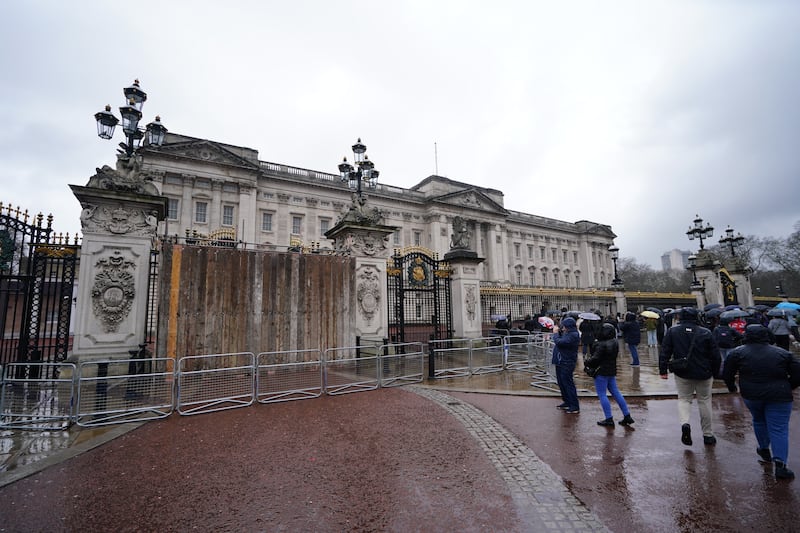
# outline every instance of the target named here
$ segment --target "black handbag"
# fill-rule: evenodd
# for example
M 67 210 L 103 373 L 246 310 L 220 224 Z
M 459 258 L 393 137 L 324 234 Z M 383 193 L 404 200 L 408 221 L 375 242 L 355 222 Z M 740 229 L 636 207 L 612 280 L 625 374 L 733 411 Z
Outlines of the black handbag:
M 667 364 L 668 368 L 670 372 L 680 371 L 688 369 L 689 365 L 689 361 L 692 354 L 695 342 L 696 334 L 697 333 L 693 332 L 692 337 L 687 355 L 684 357 L 675 357 L 674 353 Z

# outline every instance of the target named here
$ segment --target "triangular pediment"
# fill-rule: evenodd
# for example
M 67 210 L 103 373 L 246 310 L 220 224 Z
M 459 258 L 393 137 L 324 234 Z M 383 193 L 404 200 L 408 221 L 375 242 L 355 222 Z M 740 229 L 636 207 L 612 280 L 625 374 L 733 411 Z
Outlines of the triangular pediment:
M 610 238 L 612 239 L 617 237 L 609 225 L 594 222 L 585 220 L 575 222 L 575 225 L 580 233 L 590 234 Z
M 258 162 L 241 156 L 222 145 L 211 141 L 197 139 L 177 142 L 166 144 L 156 149 L 149 148 L 158 153 L 167 155 L 221 165 L 225 165 L 255 169 L 259 168 Z
M 487 195 L 475 188 L 470 188 L 453 192 L 430 198 L 430 201 L 441 203 L 451 206 L 462 208 L 468 208 L 481 211 L 505 215 L 507 212 L 504 208 Z

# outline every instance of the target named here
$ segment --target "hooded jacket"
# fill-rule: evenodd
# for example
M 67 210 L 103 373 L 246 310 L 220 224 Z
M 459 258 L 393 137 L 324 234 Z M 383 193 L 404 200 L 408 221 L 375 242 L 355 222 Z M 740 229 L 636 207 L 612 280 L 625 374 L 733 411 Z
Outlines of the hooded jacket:
M 597 375 L 606 376 L 616 376 L 617 372 L 617 360 L 619 349 L 619 345 L 616 336 L 616 328 L 611 324 L 603 324 L 596 341 L 592 346 L 591 354 L 584 362 L 585 367 L 598 369 Z
M 697 324 L 697 315 L 684 312 L 679 324 L 671 327 L 666 333 L 663 341 L 659 358 L 659 370 L 661 375 L 666 375 L 668 370 L 667 363 L 672 356 L 686 357 L 689 353 L 692 340 L 694 336 L 694 344 L 689 361 L 688 368 L 675 372 L 676 376 L 686 379 L 697 380 L 705 380 L 718 375 L 721 362 L 719 350 L 714 341 L 710 330 Z
M 631 345 L 638 345 L 641 341 L 641 335 L 640 326 L 633 313 L 627 313 L 624 321 L 620 326 L 620 330 L 623 335 L 625 343 Z
M 557 333 L 553 335 L 553 341 L 560 355 L 560 363 L 577 363 L 577 356 L 580 345 L 580 335 L 577 330 L 576 322 L 573 318 L 569 317 L 562 321 L 561 327 Z
M 723 378 L 730 392 L 737 392 L 735 377 L 739 373 L 739 385 L 742 397 L 748 400 L 758 400 L 772 402 L 791 402 L 793 398 L 792 389 L 800 386 L 800 361 L 794 358 L 791 353 L 779 347 L 768 344 L 770 337 L 768 329 L 761 325 L 750 325 L 746 328 L 744 344 L 731 352 L 726 362 Z

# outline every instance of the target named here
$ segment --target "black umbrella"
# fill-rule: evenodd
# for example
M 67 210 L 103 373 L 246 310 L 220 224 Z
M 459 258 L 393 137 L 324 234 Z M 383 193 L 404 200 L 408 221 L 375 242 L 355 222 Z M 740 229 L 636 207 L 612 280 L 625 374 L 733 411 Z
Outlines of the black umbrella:
M 710 310 L 705 313 L 705 317 L 712 318 L 720 316 L 724 311 L 725 310 L 721 307 L 717 307 Z
M 726 319 L 730 319 L 741 318 L 751 316 L 749 312 L 741 309 L 734 309 L 730 310 L 724 311 L 720 314 L 720 318 Z
M 758 311 L 764 311 L 770 309 L 770 307 L 766 305 L 760 304 L 756 305 L 753 307 Z
M 705 305 L 703 309 L 706 312 L 710 311 L 709 310 L 722 307 L 722 305 L 718 303 L 711 303 L 706 305 Z
M 660 309 L 655 307 L 648 307 L 645 309 L 656 313 L 661 317 L 663 317 L 665 312 Z
M 776 317 L 783 317 L 798 315 L 798 311 L 793 309 L 774 308 L 766 312 L 767 316 Z

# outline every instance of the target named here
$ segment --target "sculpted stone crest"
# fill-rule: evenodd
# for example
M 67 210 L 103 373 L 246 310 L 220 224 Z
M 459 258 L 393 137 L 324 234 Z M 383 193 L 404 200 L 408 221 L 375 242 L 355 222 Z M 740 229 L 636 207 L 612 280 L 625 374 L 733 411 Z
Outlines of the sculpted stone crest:
M 466 286 L 465 303 L 465 307 L 467 311 L 468 320 L 473 321 L 475 318 L 477 301 L 476 290 L 476 286 Z
M 155 235 L 157 228 L 157 217 L 152 213 L 147 213 L 141 209 L 127 209 L 120 206 L 115 208 L 90 206 L 83 209 L 81 216 L 82 229 L 86 233 L 108 232 L 117 235 L 127 234 L 148 235 Z
M 460 249 L 470 249 L 470 233 L 466 220 L 460 216 L 456 216 L 453 220 L 453 233 L 451 237 L 451 249 L 455 250 Z
M 149 177 L 141 171 L 141 156 L 135 155 L 129 157 L 119 156 L 114 170 L 107 165 L 96 169 L 96 174 L 90 178 L 87 187 L 149 195 L 160 195 L 157 188 Z
M 381 295 L 378 272 L 373 268 L 369 267 L 363 270 L 358 276 L 357 297 L 361 313 L 366 319 L 368 324 L 371 322 L 375 314 L 380 307 Z
M 117 331 L 120 324 L 129 314 L 133 304 L 135 293 L 135 280 L 132 272 L 135 268 L 135 263 L 122 257 L 119 250 L 110 257 L 98 260 L 96 264 L 97 273 L 95 276 L 91 291 L 93 310 L 95 316 L 102 325 L 105 333 L 113 333 Z

